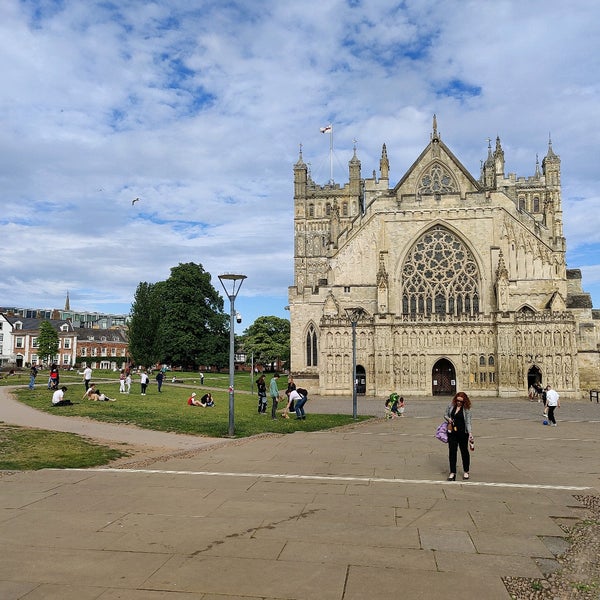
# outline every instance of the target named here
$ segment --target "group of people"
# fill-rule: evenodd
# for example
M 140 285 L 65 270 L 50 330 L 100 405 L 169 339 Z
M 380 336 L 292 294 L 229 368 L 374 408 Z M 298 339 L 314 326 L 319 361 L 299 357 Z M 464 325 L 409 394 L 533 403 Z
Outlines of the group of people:
M 403 417 L 405 408 L 405 399 L 396 392 L 394 392 L 385 400 L 385 418 L 390 419 L 394 418 Z
M 278 385 L 279 373 L 275 373 L 269 383 L 268 394 L 271 398 L 272 403 L 271 408 L 271 419 L 277 420 L 278 407 L 280 401 L 286 401 L 285 407 L 281 411 L 281 417 L 285 419 L 289 419 L 292 412 L 296 414 L 296 420 L 306 420 L 306 415 L 304 407 L 308 399 L 308 391 L 303 388 L 297 388 L 294 382 L 292 374 L 288 376 L 287 388 L 285 391 L 285 397 L 280 391 Z M 261 374 L 257 380 L 258 408 L 258 414 L 266 414 L 268 402 L 267 393 L 267 386 L 264 374 Z
M 212 397 L 212 393 L 207 393 L 202 396 L 199 400 L 195 397 L 198 395 L 194 392 L 188 399 L 187 403 L 189 406 L 210 407 L 214 407 L 215 403 Z

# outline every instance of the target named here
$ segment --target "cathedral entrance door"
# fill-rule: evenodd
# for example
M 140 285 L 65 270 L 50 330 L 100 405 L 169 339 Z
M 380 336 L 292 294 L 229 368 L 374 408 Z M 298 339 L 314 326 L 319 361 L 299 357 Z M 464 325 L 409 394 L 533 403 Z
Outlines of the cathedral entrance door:
M 366 395 L 366 375 L 365 368 L 361 365 L 356 365 L 356 390 L 357 394 L 362 395 Z
M 434 396 L 439 395 L 452 395 L 456 393 L 456 374 L 453 364 L 447 359 L 439 359 L 434 365 L 432 371 L 432 392 Z
M 528 374 L 527 387 L 540 385 L 542 381 L 542 377 L 540 369 L 534 365 L 529 369 Z

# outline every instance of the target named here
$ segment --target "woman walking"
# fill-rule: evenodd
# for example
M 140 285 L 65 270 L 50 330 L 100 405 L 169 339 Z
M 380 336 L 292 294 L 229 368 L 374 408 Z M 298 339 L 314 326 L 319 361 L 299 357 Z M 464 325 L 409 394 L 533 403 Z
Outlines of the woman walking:
M 444 417 L 448 425 L 449 472 L 448 481 L 456 481 L 457 452 L 460 447 L 463 469 L 463 479 L 468 480 L 470 476 L 469 474 L 470 464 L 470 456 L 469 449 L 474 450 L 471 421 L 471 402 L 466 393 L 462 392 L 458 392 L 454 397 L 451 403 L 446 409 L 446 413 Z

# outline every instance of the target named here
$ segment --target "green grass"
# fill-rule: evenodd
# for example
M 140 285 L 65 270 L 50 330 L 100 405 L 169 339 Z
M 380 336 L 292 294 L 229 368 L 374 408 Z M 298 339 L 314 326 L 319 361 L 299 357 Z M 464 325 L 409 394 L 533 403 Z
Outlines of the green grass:
M 51 391 L 45 385 L 37 385 L 33 392 L 25 388 L 16 390 L 17 399 L 36 409 L 66 416 L 82 416 L 106 422 L 136 425 L 147 429 L 214 437 L 226 437 L 228 433 L 229 411 L 228 374 L 205 374 L 205 385 L 200 387 L 197 374 L 176 373 L 176 377 L 191 387 L 170 383 L 171 372 L 163 386 L 163 391 L 160 395 L 152 378 L 146 397 L 140 395 L 139 378 L 135 376 L 130 395 L 118 393 L 117 374 L 105 373 L 111 382 L 103 382 L 103 374 L 95 371 L 94 378 L 102 392 L 117 400 L 116 402 L 95 402 L 81 399 L 84 389 L 79 375 L 71 381 L 61 373 L 61 383 L 69 387 L 65 397 L 74 402 L 75 406 L 51 407 Z M 245 437 L 268 432 L 281 433 L 292 433 L 296 431 L 315 431 L 337 427 L 354 422 L 351 414 L 314 414 L 317 405 L 309 399 L 305 406 L 307 420 L 296 421 L 293 416 L 288 420 L 270 418 L 270 404 L 266 415 L 257 414 L 257 396 L 244 391 L 250 389 L 250 374 L 238 374 L 235 379 L 235 437 Z M 213 408 L 192 407 L 187 405 L 187 399 L 194 390 L 200 396 L 206 391 L 211 391 L 216 404 Z M 360 416 L 359 421 L 369 418 Z M 281 401 L 278 408 L 284 408 Z
M 34 430 L 12 426 L 0 425 L 0 470 L 35 470 L 47 468 L 85 468 L 103 465 L 126 454 L 122 452 L 89 442 L 74 434 L 41 430 Z

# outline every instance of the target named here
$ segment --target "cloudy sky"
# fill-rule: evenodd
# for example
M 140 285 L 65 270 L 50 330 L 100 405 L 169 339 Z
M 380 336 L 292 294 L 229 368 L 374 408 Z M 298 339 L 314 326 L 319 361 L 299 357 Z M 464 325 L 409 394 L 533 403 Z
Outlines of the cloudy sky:
M 1 0 L 0 5 L 0 306 L 62 307 L 68 289 L 73 310 L 128 313 L 138 282 L 164 280 L 179 262 L 200 262 L 222 292 L 217 275 L 228 271 L 247 274 L 236 304 L 248 326 L 260 314 L 287 317 L 287 288 L 293 280 L 293 163 L 297 160 L 299 144 L 318 184 L 329 180 L 329 138 L 318 130 L 329 122 L 334 124 L 334 180 L 344 184 L 355 138 L 364 175 L 378 168 L 381 145 L 387 143 L 391 184 L 397 183 L 428 142 L 434 112 L 442 139 L 477 179 L 489 138 L 501 137 L 508 171 L 530 177 L 547 151 L 549 134 L 562 163 L 563 204 L 568 266 L 582 268 L 584 289 L 592 294 L 595 307 L 600 307 L 600 4 L 584 0 L 404 0 L 100 0 Z

